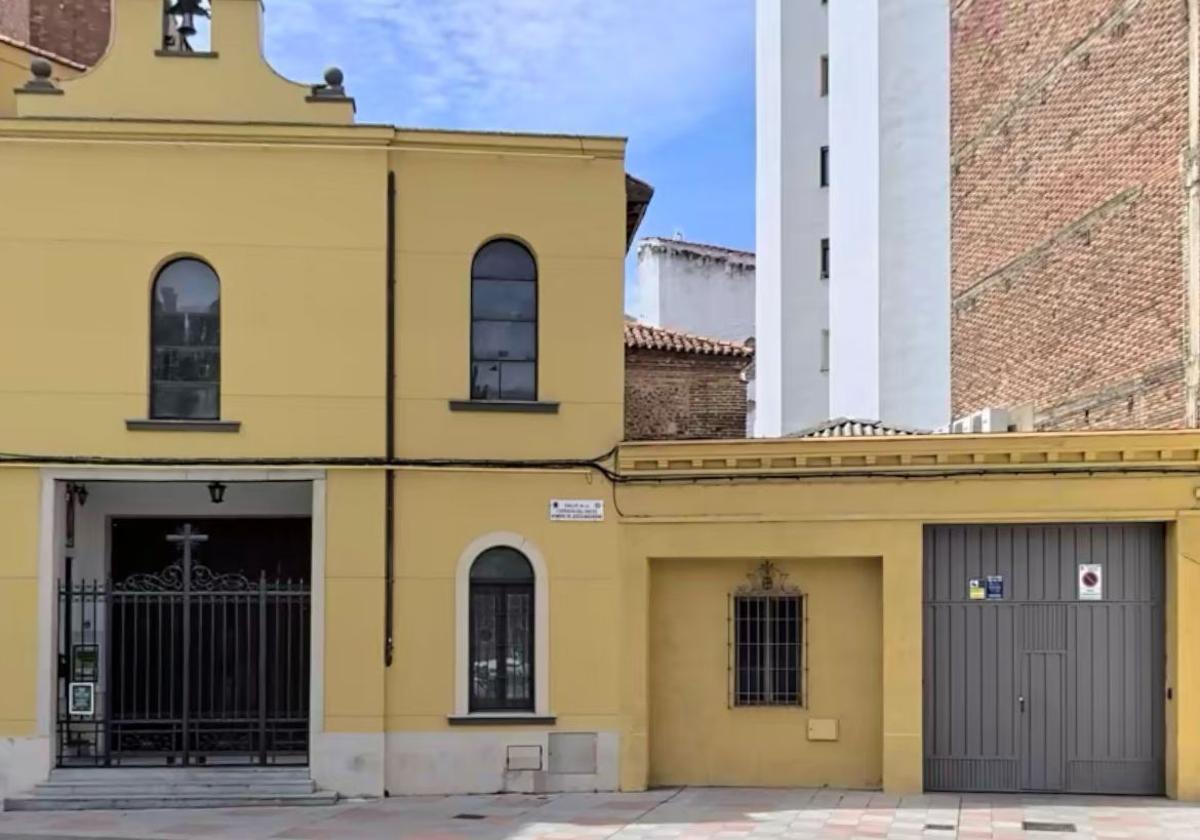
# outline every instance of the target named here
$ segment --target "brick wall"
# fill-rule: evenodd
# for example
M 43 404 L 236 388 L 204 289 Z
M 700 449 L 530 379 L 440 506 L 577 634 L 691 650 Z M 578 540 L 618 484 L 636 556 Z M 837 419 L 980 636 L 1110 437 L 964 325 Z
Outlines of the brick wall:
M 952 310 L 953 406 L 955 417 L 988 406 L 1034 405 L 1036 425 L 1043 428 L 1179 427 L 1185 420 L 1184 364 L 1186 352 L 1184 249 L 1185 199 L 1181 173 L 1187 135 L 1187 16 L 1183 0 L 953 0 L 952 81 Z
M 746 386 L 740 374 L 750 360 L 745 358 L 642 349 L 627 349 L 625 371 L 625 437 L 630 440 L 726 438 L 746 437 Z
M 0 0 L 0 33 L 27 43 L 30 37 L 29 28 L 29 11 L 30 0 Z
M 21 0 L 29 6 L 28 42 L 36 46 L 85 64 L 94 64 L 106 51 L 110 34 L 110 0 Z

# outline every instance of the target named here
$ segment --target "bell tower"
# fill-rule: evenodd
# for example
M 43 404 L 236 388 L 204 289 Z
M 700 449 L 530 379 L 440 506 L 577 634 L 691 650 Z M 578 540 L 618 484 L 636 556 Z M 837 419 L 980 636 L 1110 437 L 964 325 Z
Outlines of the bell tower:
M 206 0 L 165 0 L 163 19 L 163 36 L 162 51 L 167 52 L 173 51 L 182 53 L 197 51 L 194 41 L 201 30 L 197 28 L 211 19 L 211 10 Z
M 305 84 L 286 80 L 269 66 L 262 52 L 264 16 L 271 9 L 261 0 L 112 0 L 112 39 L 108 51 L 89 72 L 77 79 L 50 85 L 37 72 L 18 93 L 17 115 L 22 117 L 317 124 L 345 125 L 354 123 L 355 101 L 347 94 L 342 72 L 336 68 L 326 69 L 324 82 Z

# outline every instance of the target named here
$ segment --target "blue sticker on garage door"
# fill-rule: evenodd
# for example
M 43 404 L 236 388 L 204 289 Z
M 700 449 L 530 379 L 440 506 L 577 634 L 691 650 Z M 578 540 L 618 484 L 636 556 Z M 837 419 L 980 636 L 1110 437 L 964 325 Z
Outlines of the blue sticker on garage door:
M 987 576 L 985 583 L 986 598 L 989 600 L 1002 600 L 1004 597 L 1004 580 L 1003 576 Z

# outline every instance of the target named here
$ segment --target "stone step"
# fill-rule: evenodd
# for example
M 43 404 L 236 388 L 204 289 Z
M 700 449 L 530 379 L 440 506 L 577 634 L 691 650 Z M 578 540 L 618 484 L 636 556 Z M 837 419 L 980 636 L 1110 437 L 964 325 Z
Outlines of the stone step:
M 102 784 L 138 785 L 170 783 L 201 784 L 209 783 L 226 784 L 238 784 L 307 782 L 310 778 L 308 768 L 301 767 L 284 769 L 266 768 L 231 768 L 227 769 L 187 768 L 96 768 L 92 769 L 72 768 L 55 769 L 51 771 L 48 783 L 77 785 Z
M 238 782 L 211 782 L 195 783 L 164 781 L 142 784 L 52 782 L 36 785 L 32 793 L 38 797 L 58 798 L 76 796 L 119 796 L 128 794 L 137 795 L 150 790 L 157 794 L 168 795 L 181 795 L 252 793 L 256 795 L 299 795 L 314 793 L 316 789 L 312 780 L 300 780 L 293 782 L 265 782 L 256 780 L 252 783 Z
M 200 775 L 252 775 L 256 776 L 271 775 L 309 775 L 309 766 L 301 764 L 294 765 L 271 765 L 265 766 L 255 765 L 159 766 L 71 766 L 52 768 L 51 775 L 68 777 L 105 775 L 136 776 L 160 776 L 165 773 Z
M 265 806 L 312 806 L 333 805 L 337 800 L 336 794 L 317 791 L 306 767 L 246 767 L 190 768 L 62 768 L 51 771 L 49 780 L 36 786 L 30 794 L 4 799 L 3 810 L 18 811 L 175 809 Z
M 55 811 L 232 808 L 263 806 L 328 806 L 337 803 L 336 793 L 320 792 L 301 794 L 282 794 L 258 793 L 252 790 L 245 790 L 239 793 L 166 794 L 148 792 L 144 789 L 138 794 L 50 796 L 35 795 L 11 797 L 4 800 L 4 811 Z

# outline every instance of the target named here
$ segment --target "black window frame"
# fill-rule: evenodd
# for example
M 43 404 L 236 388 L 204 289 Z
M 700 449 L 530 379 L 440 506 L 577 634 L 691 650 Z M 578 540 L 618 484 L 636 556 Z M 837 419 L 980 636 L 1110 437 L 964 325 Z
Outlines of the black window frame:
M 831 265 L 830 258 L 830 239 L 826 237 L 820 240 L 820 276 L 822 280 L 828 280 L 830 276 L 830 269 Z
M 820 146 L 819 184 L 822 188 L 830 186 L 830 167 L 829 158 L 830 146 Z
M 182 255 L 173 258 L 160 265 L 154 275 L 150 290 L 149 309 L 149 349 L 147 418 L 156 421 L 218 421 L 221 417 L 222 366 L 222 283 L 220 275 L 209 261 L 195 255 Z M 215 377 L 211 384 L 215 391 L 213 402 L 214 411 L 210 414 L 188 414 L 160 411 L 157 406 L 160 386 L 174 384 L 200 384 L 204 380 L 169 380 L 156 377 L 157 352 L 165 343 L 161 340 L 157 312 L 159 286 L 170 269 L 181 263 L 193 263 L 202 266 L 210 272 L 216 284 L 216 313 Z
M 513 236 L 498 236 L 483 242 L 473 255 L 470 274 L 470 309 L 468 387 L 469 401 L 481 403 L 502 402 L 521 402 L 534 403 L 538 401 L 540 389 L 540 273 L 537 259 L 531 247 L 523 241 Z M 533 365 L 533 386 L 531 394 L 515 398 L 505 394 L 503 387 L 502 370 L 498 396 L 477 396 L 475 382 L 475 368 L 477 364 L 493 363 L 503 364 L 503 360 L 477 358 L 475 336 L 477 322 L 500 323 L 531 323 L 533 330 L 533 344 L 532 359 L 516 361 Z M 476 317 L 476 283 L 498 279 L 477 276 L 477 266 L 480 258 L 488 248 L 503 243 L 515 245 L 525 252 L 531 264 L 533 276 L 529 281 L 515 281 L 509 280 L 504 282 L 529 282 L 534 286 L 532 320 L 483 318 Z
M 515 552 L 528 564 L 529 576 L 526 580 L 476 579 L 473 574 L 475 565 L 493 549 L 486 550 L 476 557 L 469 572 L 468 593 L 468 709 L 469 713 L 535 713 L 537 677 L 536 660 L 536 571 L 528 557 L 515 549 L 500 547 Z M 476 594 L 494 595 L 498 606 L 492 622 L 498 636 L 493 646 L 497 652 L 506 650 L 508 629 L 507 614 L 509 596 L 526 596 L 528 605 L 526 613 L 527 661 L 526 698 L 511 698 L 507 697 L 510 674 L 507 667 L 497 669 L 496 697 L 479 696 L 476 691 L 477 649 L 476 638 L 477 626 Z
M 766 560 L 749 576 L 751 583 L 738 588 L 728 595 L 729 701 L 730 708 L 775 707 L 807 707 L 808 677 L 807 673 L 808 613 L 807 596 L 797 588 L 786 583 L 787 574 Z

